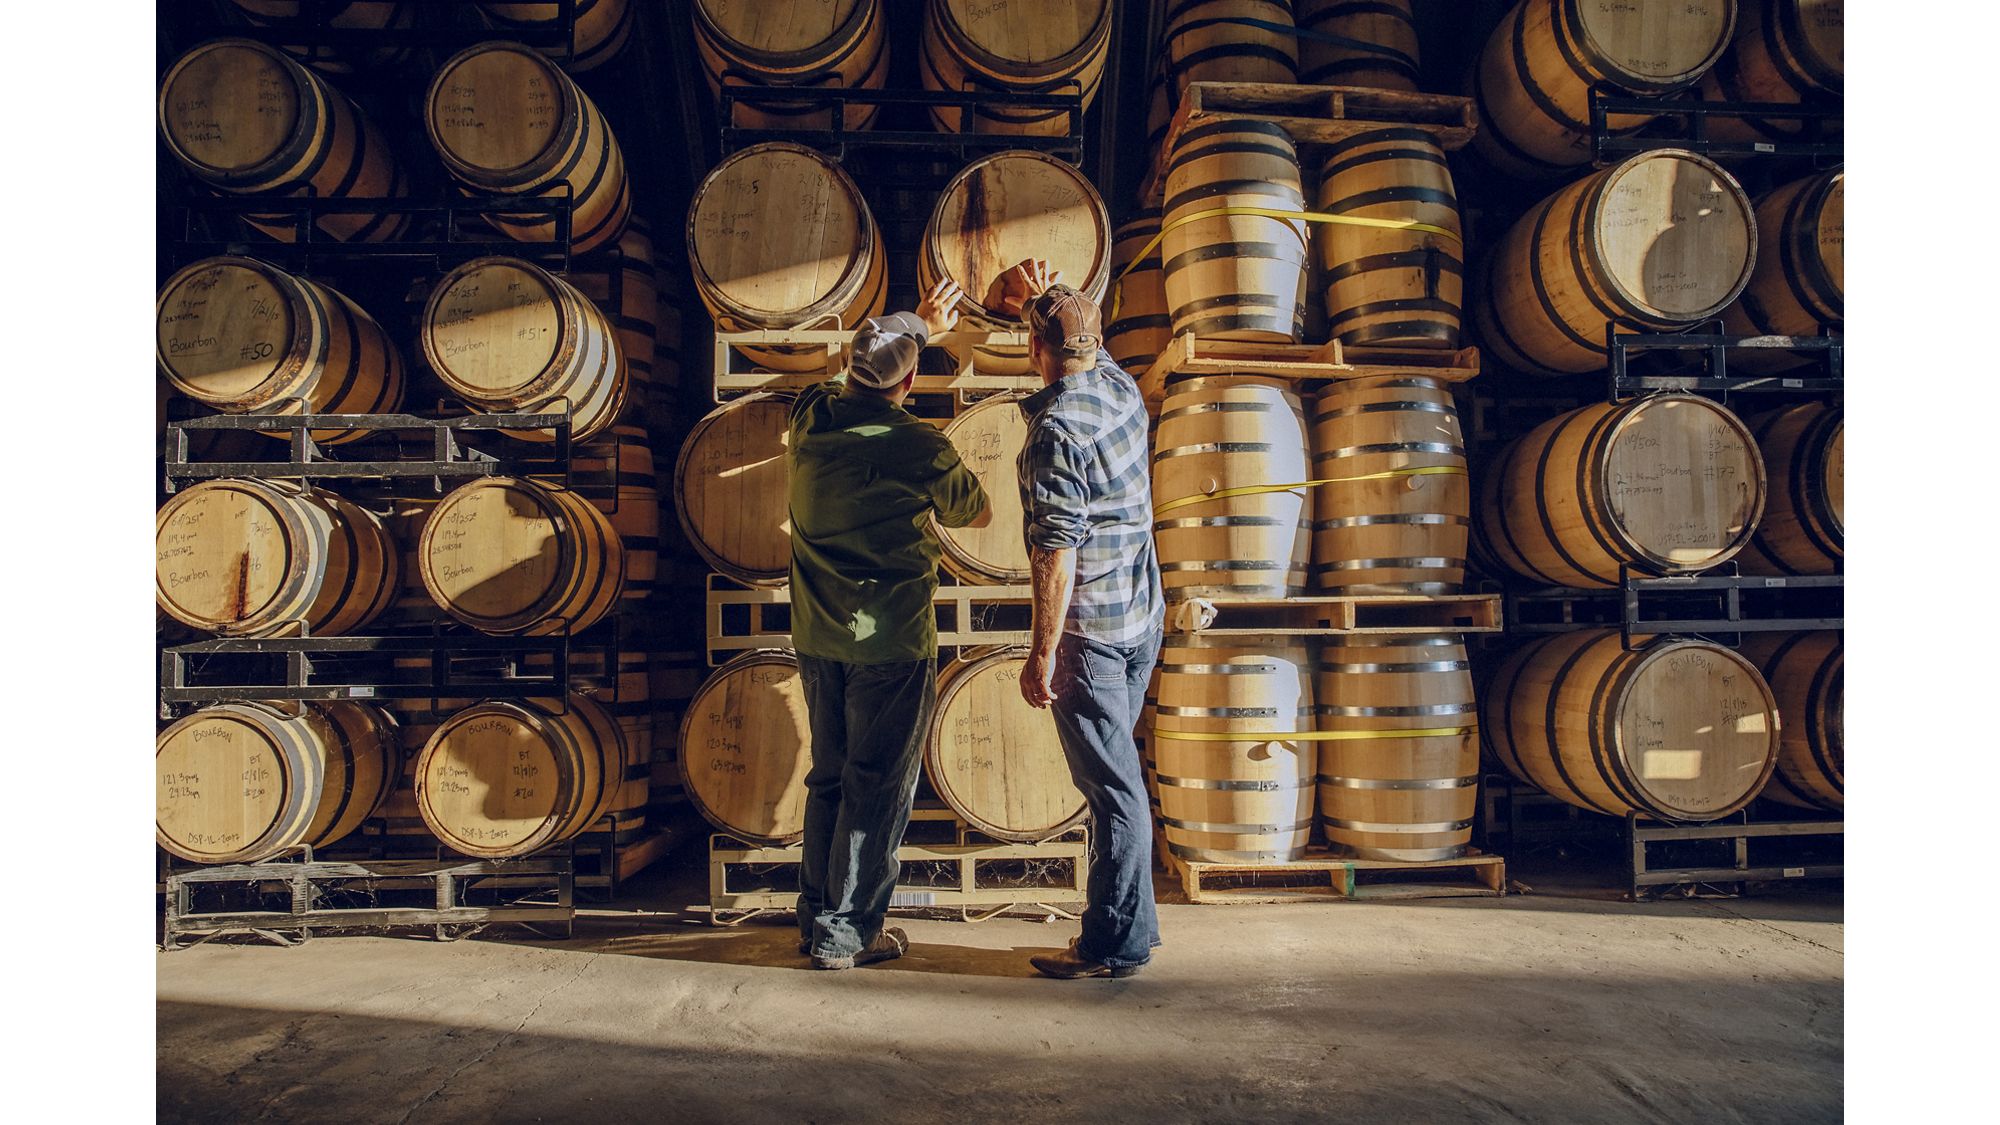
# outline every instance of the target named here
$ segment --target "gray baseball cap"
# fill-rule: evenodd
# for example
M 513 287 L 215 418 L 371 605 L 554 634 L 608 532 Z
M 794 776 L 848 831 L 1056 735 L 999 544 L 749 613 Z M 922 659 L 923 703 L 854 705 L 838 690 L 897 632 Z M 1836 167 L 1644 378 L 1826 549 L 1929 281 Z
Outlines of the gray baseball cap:
M 922 319 L 910 312 L 897 312 L 885 316 L 869 318 L 856 332 L 851 345 L 850 378 L 864 385 L 879 389 L 895 387 L 916 367 L 921 350 L 928 342 L 928 329 Z

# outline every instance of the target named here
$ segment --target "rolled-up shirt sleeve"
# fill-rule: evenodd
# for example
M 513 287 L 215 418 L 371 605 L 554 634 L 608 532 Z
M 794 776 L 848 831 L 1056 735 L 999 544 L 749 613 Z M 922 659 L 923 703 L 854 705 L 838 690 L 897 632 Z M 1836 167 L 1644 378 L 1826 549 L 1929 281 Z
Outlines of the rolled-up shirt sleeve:
M 1080 547 L 1088 538 L 1090 529 L 1088 480 L 1082 451 L 1060 431 L 1045 427 L 1033 436 L 1029 445 L 1024 501 L 1025 535 L 1028 546 L 1048 550 Z

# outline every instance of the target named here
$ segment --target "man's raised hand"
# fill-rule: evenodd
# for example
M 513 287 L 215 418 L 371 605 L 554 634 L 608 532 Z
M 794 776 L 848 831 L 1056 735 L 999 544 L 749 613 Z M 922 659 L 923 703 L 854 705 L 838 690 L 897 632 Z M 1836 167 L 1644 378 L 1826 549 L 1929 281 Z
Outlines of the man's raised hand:
M 932 336 L 950 331 L 959 321 L 958 306 L 964 296 L 962 289 L 955 281 L 944 278 L 931 287 L 915 311 L 917 316 L 923 320 Z

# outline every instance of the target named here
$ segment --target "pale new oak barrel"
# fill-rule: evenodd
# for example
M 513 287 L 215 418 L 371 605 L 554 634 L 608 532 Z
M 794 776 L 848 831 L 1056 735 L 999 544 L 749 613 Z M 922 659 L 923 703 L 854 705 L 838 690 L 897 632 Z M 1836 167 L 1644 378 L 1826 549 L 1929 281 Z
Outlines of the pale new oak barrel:
M 1595 404 L 1552 418 L 1509 447 L 1483 475 L 1476 528 L 1487 553 L 1511 571 L 1540 584 L 1607 588 L 1620 582 L 1620 563 L 1649 575 L 1691 574 L 1729 560 L 1749 542 L 1767 500 L 1764 467 L 1748 428 L 1722 405 L 1689 394 L 1661 394 L 1624 403 Z
M 1460 334 L 1464 280 L 1463 244 L 1458 238 L 1423 230 L 1400 230 L 1341 223 L 1323 223 L 1315 232 L 1328 335 L 1347 345 L 1457 348 Z M 1417 129 L 1384 129 L 1360 134 L 1324 149 L 1317 208 L 1322 213 L 1366 219 L 1420 223 L 1457 234 L 1461 229 L 1456 190 L 1443 153 L 1431 136 Z
M 1480 747 L 1470 668 L 1462 634 L 1419 636 L 1348 636 L 1331 640 L 1321 648 L 1313 687 L 1318 730 L 1342 736 L 1320 743 L 1317 781 L 1320 824 L 1332 848 L 1361 858 L 1414 861 L 1452 858 L 1466 851 L 1477 804 Z
M 925 89 L 956 92 L 1079 94 L 1084 110 L 1093 103 L 1110 46 L 1112 2 L 1103 0 L 927 0 L 919 65 Z M 1014 108 L 996 103 L 973 110 L 970 124 L 958 107 L 932 107 L 930 116 L 941 131 L 1060 136 L 1072 125 L 1067 110 Z
M 881 0 L 815 0 L 777 4 L 762 0 L 697 0 L 691 5 L 697 49 L 712 93 L 721 86 L 882 88 L 891 59 L 886 48 L 886 14 Z M 737 103 L 733 124 L 749 128 L 829 128 L 833 111 L 811 102 Z M 844 114 L 846 128 L 862 128 L 872 123 L 879 106 L 850 103 Z
M 882 313 L 886 291 L 886 258 L 879 231 L 856 185 L 832 159 L 798 144 L 776 143 L 752 146 L 727 158 L 704 177 L 690 206 L 687 230 L 688 256 L 698 294 L 722 333 L 770 329 L 855 329 L 864 319 Z M 827 362 L 824 346 L 741 346 L 752 361 L 780 371 L 821 370 Z
M 273 47 L 243 39 L 221 39 L 193 48 L 177 61 L 162 82 L 158 104 L 158 123 L 172 155 L 192 174 L 223 192 L 291 197 L 378 197 L 407 195 L 405 175 L 379 132 L 344 95 Z M 407 213 L 329 213 L 311 220 L 321 233 L 340 241 L 381 241 L 399 237 L 408 226 Z M 287 216 L 251 214 L 245 221 L 277 240 L 293 241 L 297 231 Z
M 414 26 L 417 5 L 406 0 L 357 0 L 345 3 L 317 5 L 311 0 L 231 0 L 235 7 L 254 25 L 282 31 L 296 29 L 305 32 L 316 27 L 317 8 L 326 8 L 325 27 L 339 30 L 404 30 Z M 391 66 L 405 61 L 412 51 L 408 46 L 391 45 L 363 50 L 318 44 L 285 44 L 281 48 L 291 56 L 324 73 L 348 73 L 355 69 L 356 61 L 371 67 Z
M 1746 420 L 1756 437 L 1771 490 L 1754 538 L 1738 558 L 1744 572 L 1754 574 L 1830 574 L 1838 572 L 1844 558 L 1844 411 L 1839 405 L 1807 402 Z
M 584 488 L 592 505 L 607 517 L 623 546 L 624 581 L 620 608 L 636 612 L 655 589 L 659 568 L 662 499 L 655 471 L 655 459 L 643 427 L 622 424 L 594 442 L 574 448 L 571 464 L 571 482 Z M 607 495 L 605 489 L 615 489 L 615 494 Z
M 1368 45 L 1371 49 L 1301 37 L 1298 44 L 1298 82 L 1305 84 L 1352 86 L 1415 92 L 1419 87 L 1420 51 L 1410 0 L 1295 0 L 1296 26 Z
M 1169 850 L 1181 859 L 1228 863 L 1283 863 L 1303 855 L 1314 823 L 1314 786 L 1319 756 L 1316 743 L 1291 736 L 1314 729 L 1310 658 L 1304 644 L 1207 642 L 1196 636 L 1170 635 L 1162 650 L 1151 745 L 1163 829 Z
M 1189 82 L 1244 82 L 1290 84 L 1297 81 L 1298 39 L 1283 29 L 1294 25 L 1290 0 L 1170 0 L 1165 11 L 1166 27 L 1163 57 L 1176 91 L 1184 91 Z M 1253 20 L 1280 26 L 1277 30 L 1238 21 Z
M 1841 812 L 1844 807 L 1844 644 L 1841 630 L 1745 634 L 1741 648 L 1742 653 L 1758 665 L 1771 688 L 1782 720 L 1777 767 L 1761 796 L 1787 805 Z
M 1844 0 L 1742 0 L 1731 47 L 1702 80 L 1701 97 L 1707 101 L 1837 105 L 1844 88 Z M 1796 119 L 1717 117 L 1708 119 L 1709 136 L 1725 140 L 1796 140 L 1807 127 Z M 1840 128 L 1836 116 L 1831 128 Z
M 1164 587 L 1170 598 L 1227 596 L 1284 597 L 1306 592 L 1315 490 L 1302 487 L 1265 491 L 1271 485 L 1302 485 L 1311 479 L 1302 409 L 1289 381 L 1268 377 L 1226 376 L 1188 379 L 1174 382 L 1163 404 L 1154 438 L 1155 537 Z M 1237 489 L 1261 490 L 1239 495 L 1215 495 Z
M 1747 288 L 1725 316 L 1725 332 L 1734 335 L 1818 336 L 1828 329 L 1838 330 L 1844 321 L 1844 172 L 1831 171 L 1785 184 L 1756 201 L 1755 218 L 1759 235 L 1757 259 Z M 1730 355 L 1730 365 L 1760 372 L 1781 371 L 1814 363 L 1810 353 L 1739 349 Z
M 156 739 L 156 838 L 161 847 L 180 858 L 199 863 L 255 863 L 302 845 L 321 847 L 348 835 L 379 808 L 398 776 L 398 746 L 392 722 L 376 709 L 345 701 L 319 704 L 230 703 L 211 706 L 186 716 L 162 732 Z
M 617 56 L 629 40 L 635 21 L 633 0 L 574 0 L 574 26 L 570 52 L 563 60 L 564 68 L 573 73 L 582 73 L 603 65 Z M 545 1 L 538 3 L 506 3 L 490 2 L 481 4 L 499 30 L 506 31 L 549 26 L 561 17 L 560 4 Z
M 1482 158 L 1505 175 L 1525 179 L 1556 177 L 1592 162 L 1589 91 L 1599 83 L 1636 96 L 1664 95 L 1697 83 L 1728 47 L 1737 0 L 1682 0 L 1678 2 L 1605 3 L 1600 0 L 1522 0 L 1492 33 L 1473 67 L 1471 92 L 1480 110 L 1473 146 Z M 1617 115 L 1610 120 L 1615 133 L 1632 132 L 1652 120 L 1651 115 Z
M 1040 153 L 1012 150 L 981 158 L 964 168 L 943 190 L 927 226 L 918 258 L 918 283 L 925 291 L 938 280 L 951 279 L 965 291 L 960 331 L 1021 331 L 1022 321 L 984 303 L 995 280 L 1009 268 L 1027 258 L 1044 259 L 1060 280 L 1093 301 L 1101 301 L 1108 289 L 1112 238 L 1108 214 L 1094 186 L 1074 166 Z M 1029 369 L 1026 346 L 982 345 L 971 348 L 972 362 L 979 371 L 991 374 L 1026 374 Z
M 1592 629 L 1552 636 L 1524 647 L 1506 659 L 1481 700 L 1483 726 L 1497 757 L 1513 776 L 1577 807 L 1621 817 L 1633 812 L 1663 821 L 1710 821 L 1741 809 L 1763 789 L 1776 762 L 1779 720 L 1771 691 L 1753 663 L 1732 650 L 1701 640 L 1662 638 L 1635 651 L 1625 651 L 1617 629 Z
M 174 495 L 159 510 L 156 523 L 156 598 L 161 609 L 187 626 L 227 636 L 293 635 L 302 622 L 314 637 L 351 633 L 378 616 L 396 596 L 399 563 L 396 549 L 378 516 L 328 491 L 281 480 L 218 480 L 199 483 Z
M 941 560 L 946 569 L 964 582 L 984 584 L 1026 583 L 1030 576 L 1028 552 L 1023 535 L 1024 513 L 1017 483 L 1016 463 L 1027 438 L 1027 421 L 1015 396 L 993 396 L 965 409 L 941 428 L 967 469 L 977 477 L 985 491 L 992 518 L 985 528 L 948 528 L 931 521 L 943 552 Z
M 504 858 L 525 855 L 575 838 L 612 809 L 618 794 L 624 754 L 619 726 L 599 704 L 573 692 L 564 699 L 482 702 L 460 711 L 440 723 L 423 746 L 416 763 L 415 803 L 427 828 L 451 849 L 477 858 Z
M 1382 376 L 1332 382 L 1314 399 L 1311 428 L 1312 478 L 1333 481 L 1315 488 L 1312 554 L 1313 586 L 1319 591 L 1345 594 L 1456 594 L 1463 585 L 1470 516 L 1470 487 L 1463 440 L 1452 396 L 1439 381 L 1417 376 Z
M 649 224 L 635 214 L 612 248 L 594 260 L 574 262 L 565 279 L 598 309 L 615 330 L 628 378 L 627 403 L 643 406 L 660 374 L 655 371 L 662 303 L 654 245 Z M 672 387 L 676 372 L 668 372 L 664 385 Z
M 1159 213 L 1148 212 L 1116 228 L 1111 262 L 1115 300 L 1107 299 L 1102 312 L 1105 348 L 1117 363 L 1136 379 L 1144 379 L 1150 366 L 1172 339 L 1171 317 L 1167 307 L 1159 245 L 1153 245 L 1134 266 L 1135 258 L 1161 230 Z
M 218 410 L 233 413 L 394 413 L 402 404 L 405 378 L 398 350 L 380 324 L 342 294 L 253 258 L 217 257 L 196 262 L 175 273 L 161 289 L 156 306 L 156 357 L 161 370 L 176 391 Z M 371 430 L 313 430 L 314 441 L 337 443 L 366 436 Z M 289 441 L 287 432 L 268 436 Z
M 418 563 L 425 585 L 434 600 L 455 618 L 484 632 L 538 635 L 563 631 L 582 632 L 619 604 L 624 568 L 622 543 L 609 518 L 575 491 L 522 478 L 486 477 L 459 487 L 439 502 L 425 524 L 418 547 Z
M 424 310 L 420 332 L 422 352 L 443 385 L 473 408 L 484 412 L 569 413 L 572 441 L 587 441 L 610 427 L 624 408 L 629 381 L 615 333 L 605 315 L 572 285 L 524 259 L 484 257 L 466 263 L 449 272 L 433 290 Z M 525 440 L 553 442 L 554 429 L 510 430 L 502 431 Z
M 1719 315 L 1748 285 L 1759 241 L 1750 203 L 1737 181 L 1711 161 L 1684 150 L 1663 149 L 1635 156 L 1571 184 L 1543 201 L 1518 220 L 1492 252 L 1485 268 L 1484 291 L 1476 306 L 1481 341 L 1508 366 L 1526 372 L 1558 374 L 1601 371 L 1608 355 L 1607 321 L 1628 332 L 1677 331 Z
M 1227 209 L 1248 208 L 1285 213 L 1303 213 L 1306 209 L 1295 145 L 1281 127 L 1270 123 L 1226 118 L 1201 124 L 1181 134 L 1174 150 L 1165 185 L 1164 286 L 1174 333 L 1228 339 L 1297 342 L 1302 331 L 1307 238 L 1305 221 L 1260 214 L 1219 213 Z
M 803 837 L 806 796 L 805 778 L 811 766 L 809 714 L 795 654 L 788 651 L 757 651 L 738 656 L 712 674 L 688 704 L 680 734 L 680 762 L 686 793 L 698 811 L 721 831 L 753 844 L 790 845 Z
M 630 213 L 630 193 L 622 153 L 602 113 L 571 78 L 545 57 L 519 44 L 491 41 L 461 50 L 440 69 L 429 89 L 425 112 L 429 140 L 448 171 L 474 193 L 525 194 L 551 198 L 566 193 L 574 200 L 569 229 L 574 253 L 589 253 L 616 240 Z M 553 241 L 559 231 L 555 215 L 514 212 L 487 216 L 505 235 L 520 241 Z
M 675 468 L 674 504 L 682 529 L 691 544 L 714 571 L 753 585 L 783 585 L 789 580 L 791 552 L 787 451 L 789 414 L 793 401 L 789 396 L 753 393 L 718 406 L 694 425 L 681 448 Z
M 938 679 L 938 698 L 925 749 L 924 770 L 938 796 L 970 826 L 1003 841 L 1040 841 L 1078 825 L 1087 813 L 1084 797 L 1074 784 L 1051 712 L 1030 706 L 1022 697 L 1019 686 L 1026 650 L 1018 647 L 963 655 L 941 669 Z

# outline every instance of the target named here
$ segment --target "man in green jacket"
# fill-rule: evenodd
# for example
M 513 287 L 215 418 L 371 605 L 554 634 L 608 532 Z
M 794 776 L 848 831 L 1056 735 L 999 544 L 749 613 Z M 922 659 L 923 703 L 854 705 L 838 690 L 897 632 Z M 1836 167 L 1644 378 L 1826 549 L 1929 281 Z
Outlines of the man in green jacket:
M 900 956 L 908 946 L 903 930 L 882 927 L 899 869 L 895 856 L 909 818 L 921 756 L 935 701 L 936 639 L 933 599 L 941 550 L 930 520 L 948 527 L 982 526 L 990 518 L 985 492 L 941 431 L 904 410 L 922 346 L 957 322 L 958 286 L 941 281 L 916 309 L 867 320 L 854 337 L 848 372 L 801 394 L 791 411 L 788 449 L 793 637 L 809 712 L 812 744 L 798 906 L 802 951 L 818 969 L 844 969 Z

